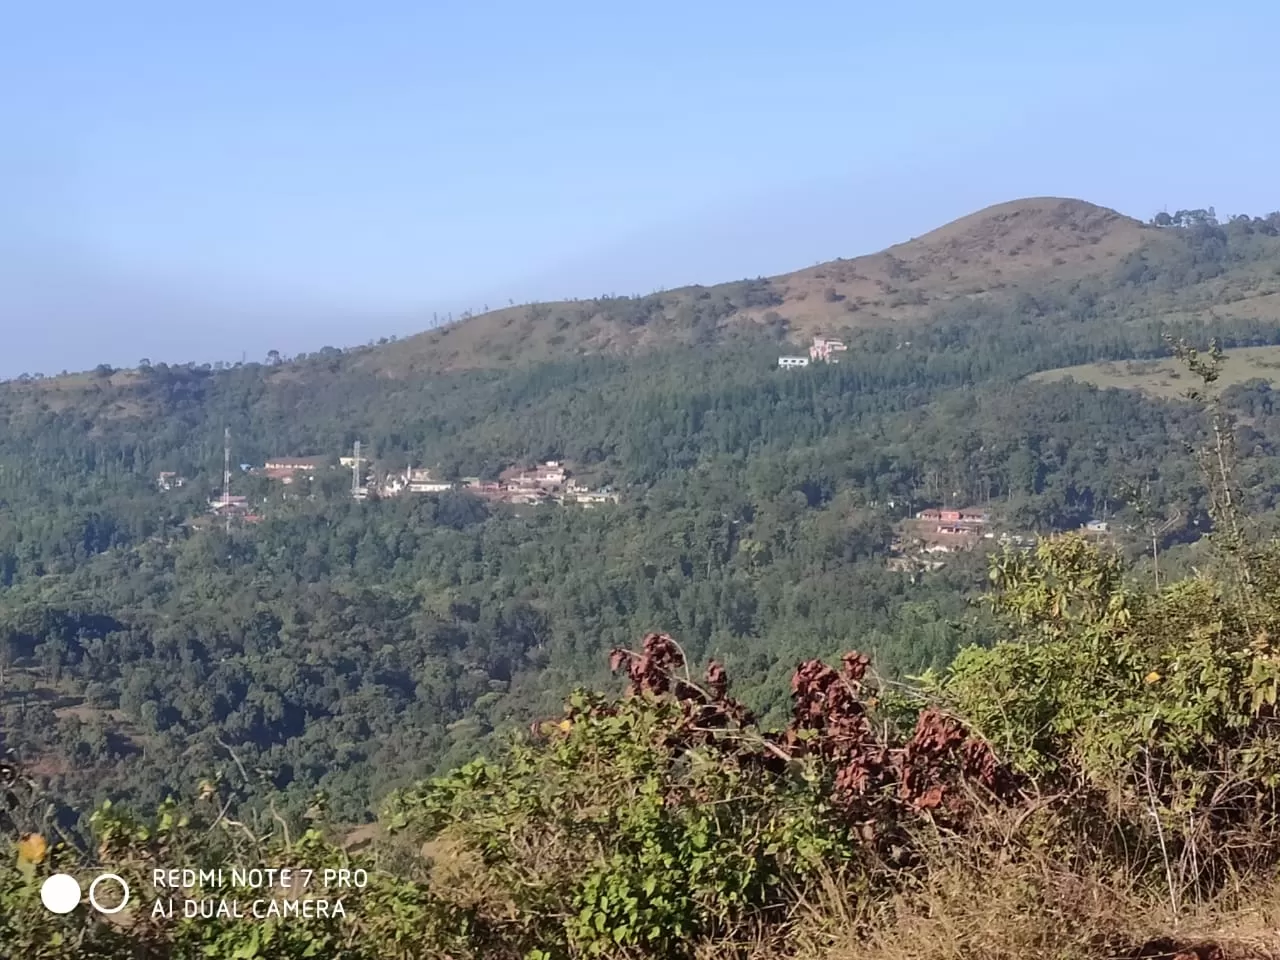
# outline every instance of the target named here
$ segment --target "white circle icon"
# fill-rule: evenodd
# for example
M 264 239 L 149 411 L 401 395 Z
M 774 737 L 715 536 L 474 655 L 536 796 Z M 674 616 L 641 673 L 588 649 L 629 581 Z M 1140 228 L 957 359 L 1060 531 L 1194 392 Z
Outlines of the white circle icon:
M 74 910 L 81 900 L 81 890 L 78 881 L 68 874 L 60 873 L 49 876 L 41 885 L 41 899 L 44 906 L 50 911 L 56 914 L 67 914 Z
M 88 899 L 93 908 L 101 913 L 109 915 L 119 913 L 128 904 L 130 893 L 129 888 L 124 879 L 114 873 L 105 873 L 100 875 L 91 883 L 88 894 Z M 99 903 L 96 896 L 98 885 L 105 880 L 111 880 L 118 884 L 122 891 L 119 903 L 113 907 L 106 907 Z M 77 887 L 77 897 L 80 892 Z

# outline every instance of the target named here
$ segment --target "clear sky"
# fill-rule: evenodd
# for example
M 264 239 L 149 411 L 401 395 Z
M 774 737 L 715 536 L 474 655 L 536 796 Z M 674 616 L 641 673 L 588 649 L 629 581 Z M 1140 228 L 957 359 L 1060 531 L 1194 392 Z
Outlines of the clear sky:
M 150 359 L 240 359 L 417 331 L 436 313 L 537 298 L 623 293 L 768 274 L 884 247 L 990 203 L 1028 195 L 1075 195 L 1146 219 L 1160 208 L 1215 205 L 1220 214 L 1280 209 L 1280 62 L 1274 55 L 1280 12 L 1272 2 L 915 2 L 652 0 L 642 3 L 404 0 L 232 0 L 203 4 L 153 0 L 0 2 L 0 376 Z

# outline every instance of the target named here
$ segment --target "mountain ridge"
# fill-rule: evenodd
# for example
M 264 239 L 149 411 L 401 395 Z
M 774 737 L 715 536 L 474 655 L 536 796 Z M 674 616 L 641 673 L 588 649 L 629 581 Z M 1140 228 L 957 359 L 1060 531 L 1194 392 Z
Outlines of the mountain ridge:
M 1104 303 L 1111 317 L 1198 326 L 1222 308 L 1253 323 L 1271 314 L 1267 297 L 1279 293 L 1280 259 L 1264 237 L 1251 265 L 1213 252 L 1226 242 L 1225 225 L 1159 227 L 1085 200 L 1059 197 L 1028 197 L 989 206 L 883 250 L 847 259 L 840 258 L 769 277 L 681 287 L 639 297 L 605 297 L 511 305 L 374 345 L 329 348 L 266 367 L 266 381 L 279 386 L 310 378 L 318 360 L 325 368 L 337 363 L 355 375 L 395 381 L 470 371 L 515 369 L 591 356 L 619 356 L 765 335 L 785 347 L 803 344 L 813 335 L 844 337 L 922 333 L 940 323 L 971 325 L 982 312 L 1066 317 Z M 52 411 L 74 402 L 74 395 L 133 386 L 145 370 L 100 370 L 5 385 Z M 1274 233 L 1273 215 L 1260 231 L 1243 223 L 1245 233 Z M 1200 250 L 1205 228 L 1220 235 Z M 127 395 L 114 415 L 130 415 Z M 1152 285 L 1152 275 L 1167 273 L 1164 285 Z M 1202 265 L 1217 258 L 1212 277 Z

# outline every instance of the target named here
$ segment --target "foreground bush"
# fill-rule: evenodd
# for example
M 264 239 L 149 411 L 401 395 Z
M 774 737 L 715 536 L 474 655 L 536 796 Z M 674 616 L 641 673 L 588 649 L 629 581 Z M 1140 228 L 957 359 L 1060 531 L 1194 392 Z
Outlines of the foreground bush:
M 713 663 L 703 683 L 695 683 L 674 640 L 651 634 L 641 653 L 615 652 L 615 667 L 627 666 L 631 689 L 621 702 L 579 693 L 569 701 L 563 720 L 539 725 L 536 740 L 518 744 L 498 760 L 477 762 L 395 799 L 393 825 L 446 852 L 438 886 L 492 938 L 485 955 L 556 957 L 636 949 L 661 957 L 691 957 L 706 944 L 786 943 L 791 937 L 799 908 L 832 886 L 870 898 L 893 883 L 893 866 L 907 867 L 904 825 L 931 812 L 962 818 L 972 798 L 954 787 L 1003 785 L 993 756 L 957 724 L 931 711 L 922 714 L 916 734 L 900 742 L 875 732 L 864 656 L 849 654 L 839 672 L 815 661 L 801 666 L 793 679 L 794 719 L 784 732 L 762 733 L 743 706 L 729 697 L 723 670 Z
M 1250 590 L 1242 594 L 1204 576 L 1178 583 L 1158 593 L 1141 593 L 1125 582 L 1120 563 L 1071 536 L 1043 542 L 1033 556 L 1009 555 L 994 564 L 995 608 L 1005 617 L 1010 637 L 992 648 L 965 650 L 942 678 L 933 678 L 932 693 L 981 731 L 1062 815 L 1061 856 L 1107 859 L 1164 888 L 1175 909 L 1184 899 L 1203 899 L 1228 882 L 1271 867 L 1280 851 L 1280 724 L 1275 711 L 1280 685 L 1279 611 L 1267 598 L 1266 585 L 1280 580 L 1276 558 L 1264 554 L 1251 561 Z

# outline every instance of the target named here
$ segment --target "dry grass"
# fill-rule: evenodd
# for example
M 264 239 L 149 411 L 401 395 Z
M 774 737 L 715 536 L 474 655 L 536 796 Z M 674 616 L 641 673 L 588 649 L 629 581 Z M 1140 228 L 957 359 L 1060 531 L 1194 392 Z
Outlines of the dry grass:
M 1269 886 L 1241 905 L 1232 904 L 1233 896 L 1174 918 L 1167 904 L 1119 877 L 1084 877 L 1056 871 L 1048 864 L 1022 863 L 955 864 L 933 874 L 925 890 L 895 899 L 876 926 L 828 953 L 824 960 L 1104 960 L 1166 957 L 1181 960 L 1273 960 L 1280 957 L 1280 886 Z
M 989 207 L 878 254 L 824 264 L 774 279 L 786 302 L 775 309 L 803 334 L 837 326 L 878 326 L 923 321 L 940 302 L 984 295 L 1038 277 L 1071 278 L 1106 270 L 1120 257 L 1137 249 L 1154 236 L 1151 229 L 1130 218 L 1083 201 L 1055 198 L 1031 198 Z M 830 287 L 841 300 L 829 301 L 824 293 Z
M 1174 911 L 1166 888 L 1139 879 L 1139 874 L 1112 859 L 1073 855 L 1070 863 L 1049 853 L 1040 837 L 1063 826 L 1053 815 L 1037 827 L 1019 830 L 1007 816 L 996 813 L 987 823 L 983 836 L 921 836 L 926 862 L 914 882 L 859 922 L 846 914 L 837 925 L 824 924 L 827 936 L 843 931 L 827 951 L 809 951 L 805 960 L 1151 960 L 1280 960 L 1280 877 L 1230 887 L 1209 900 Z M 815 914 L 812 921 L 823 924 L 822 914 Z
M 934 869 L 925 887 L 901 895 L 868 916 L 856 906 L 856 898 L 835 889 L 797 918 L 797 928 L 787 944 L 763 934 L 751 942 L 709 944 L 698 954 L 699 960 L 1280 960 L 1280 882 L 1172 917 L 1166 904 L 1121 878 L 1085 877 L 1055 870 L 1048 863 L 971 862 Z
M 919 835 L 926 859 L 896 895 L 886 900 L 882 891 L 869 896 L 833 874 L 798 897 L 789 930 L 772 923 L 754 928 L 748 919 L 731 940 L 701 944 L 696 960 L 1280 960 L 1280 877 L 1230 889 L 1210 901 L 1174 912 L 1164 888 L 1144 885 L 1134 873 L 1116 865 L 1089 867 L 1086 858 L 1069 864 L 1036 846 L 1040 828 L 1018 832 L 1016 812 L 994 813 L 981 836 Z M 450 844 L 430 844 L 417 854 L 431 865 L 431 883 L 461 902 L 483 903 L 490 912 L 504 900 L 500 891 L 485 882 L 482 865 Z M 512 921 L 520 913 L 514 904 L 504 904 Z

